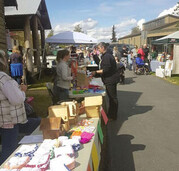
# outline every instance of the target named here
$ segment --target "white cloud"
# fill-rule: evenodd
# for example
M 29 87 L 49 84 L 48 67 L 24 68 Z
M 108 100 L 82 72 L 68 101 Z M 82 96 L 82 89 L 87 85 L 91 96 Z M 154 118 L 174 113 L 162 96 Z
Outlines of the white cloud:
M 74 23 L 69 23 L 61 24 L 57 25 L 54 29 L 54 34 L 56 34 L 63 31 L 73 31 L 75 26 L 79 24 L 83 31 L 92 37 L 96 38 L 98 41 L 98 42 L 102 41 L 109 42 L 112 36 L 112 26 L 106 27 L 97 27 L 98 21 L 91 19 L 93 18 L 87 18 L 89 19 L 79 21 Z M 142 19 L 138 21 L 136 19 L 132 18 L 133 19 L 129 19 L 117 24 L 115 24 L 115 28 L 116 36 L 117 38 L 125 36 L 131 33 L 131 29 L 136 26 L 141 24 L 146 21 L 143 19 Z
M 98 23 L 97 21 L 90 18 L 87 18 L 89 19 L 79 21 L 74 23 L 69 23 L 59 24 L 56 26 L 55 26 L 54 30 L 54 34 L 56 34 L 60 32 L 67 31 L 73 31 L 75 27 L 75 26 L 79 24 L 83 31 L 84 31 L 94 28 Z
M 110 27 L 101 27 L 99 28 L 95 28 L 87 31 L 87 34 L 91 36 L 92 37 L 96 38 L 98 41 L 99 42 L 103 41 L 108 42 L 110 41 L 112 32 L 112 28 Z
M 176 5 L 171 8 L 167 9 L 166 9 L 159 14 L 157 18 L 160 17 L 161 17 L 168 14 L 172 14 L 174 11 L 174 9 L 178 6 Z
M 80 26 L 84 32 L 85 31 L 93 28 L 99 23 L 97 21 L 90 18 L 86 19 L 88 20 L 82 20 L 73 24 L 74 28 L 76 25 L 80 25 Z
M 137 26 L 139 26 L 140 30 L 143 30 L 143 23 L 145 23 L 145 19 L 141 19 L 137 22 Z
M 133 18 L 134 19 L 131 19 L 127 20 L 115 25 L 115 28 L 117 29 L 115 29 L 117 37 L 118 38 L 125 36 L 129 34 L 130 34 L 132 28 L 137 26 L 137 20 Z
M 124 21 L 119 24 L 115 25 L 116 27 L 120 29 L 120 28 L 124 28 L 130 26 L 138 24 L 137 23 L 136 19 L 131 19 Z
M 74 27 L 72 24 L 68 23 L 63 23 L 65 24 L 59 24 L 56 26 L 55 27 L 53 30 L 54 30 L 54 34 L 56 34 L 60 32 L 67 31 L 73 31 Z

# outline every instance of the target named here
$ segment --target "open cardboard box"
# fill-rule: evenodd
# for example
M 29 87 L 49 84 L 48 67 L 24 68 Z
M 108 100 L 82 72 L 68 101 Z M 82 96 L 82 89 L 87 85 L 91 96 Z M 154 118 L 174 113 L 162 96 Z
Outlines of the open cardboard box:
M 85 110 L 87 117 L 94 118 L 99 118 L 100 116 L 100 108 L 102 104 L 102 96 L 94 96 L 90 97 L 85 97 L 84 103 L 85 107 Z
M 73 100 L 73 101 L 62 102 L 61 105 L 63 106 L 67 106 L 68 107 L 68 111 L 69 121 L 70 125 L 72 125 L 76 124 L 78 120 L 79 108 L 79 103 L 78 105 L 77 101 Z
M 43 134 L 43 139 L 55 139 L 64 134 L 64 129 L 62 125 L 63 123 L 63 121 L 61 117 L 52 117 L 50 118 L 42 118 L 41 121 L 40 126 L 40 130 L 42 130 Z
M 67 106 L 59 105 L 53 105 L 55 106 L 50 106 L 48 109 L 48 113 L 49 113 L 48 117 L 61 117 L 64 123 L 62 125 L 66 132 L 67 131 L 70 129 L 69 117 L 68 108 Z

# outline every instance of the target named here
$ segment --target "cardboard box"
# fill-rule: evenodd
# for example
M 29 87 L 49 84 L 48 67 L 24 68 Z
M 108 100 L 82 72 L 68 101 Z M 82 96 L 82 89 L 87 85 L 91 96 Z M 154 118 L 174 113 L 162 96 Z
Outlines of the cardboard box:
M 77 80 L 77 86 L 82 87 L 88 87 L 89 83 L 89 79 L 86 74 L 86 69 L 82 68 L 79 67 L 77 71 L 77 78 L 76 76 Z
M 85 107 L 85 110 L 87 117 L 94 118 L 99 118 L 100 116 L 100 108 L 102 104 L 102 96 L 94 96 L 90 97 L 85 97 L 84 103 Z
M 77 101 L 74 100 L 72 101 L 63 102 L 59 105 L 66 106 L 68 107 L 68 116 L 77 116 L 79 112 L 79 103 L 78 105 Z
M 54 106 L 50 106 L 48 109 L 49 117 L 61 117 L 65 123 L 66 122 L 69 120 L 68 110 L 68 107 L 63 105 L 52 105 Z
M 78 116 L 74 117 L 75 116 L 71 116 L 70 115 L 69 120 L 70 125 L 75 125 L 78 121 Z
M 79 107 L 79 103 L 78 105 L 77 101 L 73 100 L 73 101 L 62 102 L 61 105 L 66 106 L 67 106 L 68 110 L 69 122 L 70 125 L 73 125 L 77 123 L 78 121 Z
M 63 125 L 62 127 L 63 122 L 61 117 L 52 117 L 50 118 L 42 118 L 41 121 L 40 126 L 40 130 L 42 130 L 43 134 L 43 139 L 55 139 L 64 134 L 64 130 Z
M 69 116 L 68 108 L 67 106 L 59 105 L 53 105 L 55 106 L 50 106 L 48 109 L 49 116 L 47 117 L 61 117 L 64 123 L 62 125 L 65 131 L 68 131 L 70 129 Z

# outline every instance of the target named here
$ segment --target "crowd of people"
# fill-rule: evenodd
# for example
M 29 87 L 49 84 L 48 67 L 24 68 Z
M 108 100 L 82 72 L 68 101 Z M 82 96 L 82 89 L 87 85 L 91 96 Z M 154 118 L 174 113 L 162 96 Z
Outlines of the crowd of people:
M 109 98 L 109 107 L 107 113 L 108 118 L 111 120 L 116 120 L 117 118 L 118 105 L 117 92 L 117 86 L 120 77 L 124 83 L 124 71 L 126 67 L 135 72 L 139 66 L 143 65 L 146 63 L 148 64 L 148 68 L 150 71 L 150 60 L 157 58 L 157 52 L 155 48 L 153 48 L 151 53 L 149 53 L 149 49 L 145 43 L 140 49 L 136 46 L 130 50 L 124 45 L 120 52 L 116 46 L 111 50 L 108 43 L 101 42 L 97 45 L 92 47 L 83 47 L 83 49 L 76 49 L 76 47 L 71 47 L 68 49 L 59 50 L 57 54 L 56 61 L 56 73 L 54 81 L 54 93 L 59 101 L 69 101 L 69 90 L 71 86 L 71 82 L 76 82 L 77 68 L 81 61 L 85 64 L 95 64 L 99 67 L 96 71 L 91 72 L 91 77 L 101 77 L 102 80 L 106 88 L 106 92 Z M 25 93 L 27 89 L 27 86 L 23 84 L 22 78 L 23 74 L 23 58 L 21 53 L 16 45 L 12 51 L 12 53 L 9 57 L 9 64 L 4 51 L 0 50 L 0 120 L 0 131 L 2 147 L 2 151 L 0 159 L 0 164 L 2 164 L 7 157 L 14 151 L 18 144 L 18 133 L 24 130 L 26 134 L 30 134 L 40 123 L 40 118 L 28 118 L 26 112 L 24 105 L 24 102 L 26 98 Z M 8 66 L 10 71 L 10 76 L 6 73 Z

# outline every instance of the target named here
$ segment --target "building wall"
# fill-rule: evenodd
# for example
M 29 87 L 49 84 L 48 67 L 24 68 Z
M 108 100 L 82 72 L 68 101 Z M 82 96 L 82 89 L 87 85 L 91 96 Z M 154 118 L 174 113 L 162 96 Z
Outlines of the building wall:
M 130 35 L 120 39 L 119 42 L 120 43 L 124 43 L 128 44 L 137 45 L 139 48 L 142 44 L 146 43 L 149 44 L 150 47 L 151 45 L 152 40 L 158 39 L 159 38 L 170 34 L 179 30 L 179 18 L 173 17 L 169 15 L 168 16 L 162 17 L 157 20 L 154 20 L 150 22 L 144 23 L 144 29 L 141 33 L 141 35 L 135 36 L 130 36 Z M 167 25 L 168 23 L 168 27 Z
M 166 23 L 165 18 L 161 17 L 163 18 L 160 18 L 160 19 L 149 22 L 143 24 L 143 29 L 147 31 L 154 29 L 156 29 L 158 27 L 164 26 Z
M 170 15 L 163 17 L 159 18 L 156 20 L 150 21 L 146 23 L 143 24 L 143 28 L 146 32 L 147 31 L 153 30 L 166 25 L 167 24 L 173 23 L 174 22 L 179 21 L 179 18 L 177 17 L 171 16 Z
M 166 24 L 169 23 L 175 22 L 179 20 L 178 18 L 170 16 L 166 16 L 165 18 L 165 22 Z
M 173 25 L 168 26 L 161 29 L 158 29 L 151 31 L 148 32 L 147 37 L 162 37 L 170 34 L 179 30 L 179 28 L 178 23 L 174 23 Z
M 141 45 L 141 35 L 139 35 L 135 36 L 129 37 L 119 40 L 119 44 L 128 44 L 137 45 L 139 48 Z
M 4 16 L 4 0 L 0 0 L 0 49 L 4 50 L 5 52 L 7 50 L 6 39 L 5 23 Z

